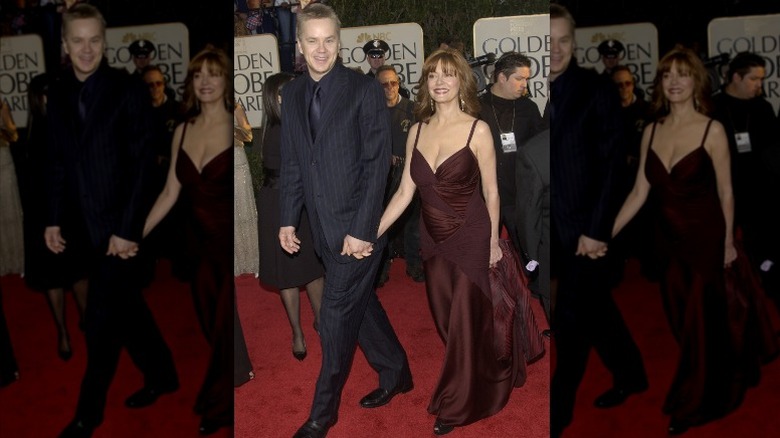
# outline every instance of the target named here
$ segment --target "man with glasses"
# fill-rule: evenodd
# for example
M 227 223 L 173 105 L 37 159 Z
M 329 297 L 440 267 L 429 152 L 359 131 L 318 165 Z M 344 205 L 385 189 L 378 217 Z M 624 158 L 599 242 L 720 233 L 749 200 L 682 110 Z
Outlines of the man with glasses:
M 383 88 L 391 122 L 392 144 L 392 162 L 384 199 L 385 207 L 399 187 L 404 168 L 408 130 L 416 122 L 413 112 L 415 103 L 399 95 L 400 85 L 399 77 L 393 66 L 383 65 L 376 70 L 376 77 Z M 378 278 L 378 287 L 383 286 L 389 278 L 389 270 L 393 258 L 402 254 L 406 261 L 406 272 L 416 283 L 425 281 L 420 253 L 419 234 L 419 219 L 420 209 L 419 198 L 415 197 L 403 217 L 389 229 L 389 242 L 383 255 L 383 267 Z
M 376 77 L 379 68 L 385 64 L 385 54 L 390 51 L 389 45 L 384 41 L 380 39 L 375 39 L 368 42 L 363 46 L 363 50 L 366 56 L 366 59 L 370 66 L 370 70 L 366 74 L 372 77 Z M 399 82 L 399 94 L 408 100 L 410 97 L 410 92 Z

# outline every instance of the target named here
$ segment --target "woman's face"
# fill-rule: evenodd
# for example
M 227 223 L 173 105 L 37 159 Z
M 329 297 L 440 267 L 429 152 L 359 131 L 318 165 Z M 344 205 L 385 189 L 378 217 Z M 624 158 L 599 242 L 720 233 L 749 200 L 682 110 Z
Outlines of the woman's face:
M 428 74 L 427 83 L 429 93 L 432 99 L 438 103 L 443 103 L 457 98 L 459 94 L 460 81 L 455 72 L 445 73 L 440 61 L 433 72 Z
M 204 62 L 200 70 L 193 75 L 193 90 L 198 100 L 202 103 L 220 102 L 224 97 L 226 86 L 224 75 L 215 75 L 210 72 L 208 63 Z
M 677 103 L 692 99 L 696 82 L 690 72 L 686 69 L 682 68 L 674 61 L 669 71 L 663 74 L 662 79 L 662 85 L 664 94 L 667 100 L 671 103 Z

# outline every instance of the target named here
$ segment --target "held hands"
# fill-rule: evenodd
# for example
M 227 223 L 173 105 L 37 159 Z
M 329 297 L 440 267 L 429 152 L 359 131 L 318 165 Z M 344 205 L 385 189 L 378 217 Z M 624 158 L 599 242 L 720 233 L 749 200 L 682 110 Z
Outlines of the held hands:
M 362 241 L 347 234 L 344 239 L 343 249 L 340 255 L 353 256 L 358 260 L 370 256 L 373 250 L 373 244 L 370 242 Z
M 138 249 L 138 244 L 134 242 L 121 238 L 115 235 L 112 235 L 109 240 L 108 250 L 106 255 L 113 255 L 118 256 L 124 260 L 137 255 Z
M 592 259 L 596 259 L 605 256 L 607 251 L 607 243 L 593 239 L 583 235 L 580 235 L 576 255 L 581 256 L 579 255 L 587 256 Z
M 284 227 L 280 227 L 279 236 L 280 244 L 284 251 L 290 254 L 294 254 L 300 250 L 300 245 L 301 241 L 297 236 L 295 232 L 295 227 L 289 226 Z

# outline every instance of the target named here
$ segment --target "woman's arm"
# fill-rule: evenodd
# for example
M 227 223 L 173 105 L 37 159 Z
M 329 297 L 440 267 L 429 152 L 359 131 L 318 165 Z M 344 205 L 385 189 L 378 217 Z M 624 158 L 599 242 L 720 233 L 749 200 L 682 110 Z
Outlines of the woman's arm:
M 415 140 L 421 124 L 417 123 L 408 132 L 406 147 L 406 157 L 401 181 L 398 189 L 395 193 L 386 207 L 380 221 L 378 232 L 378 237 L 383 235 L 389 228 L 401 215 L 412 201 L 416 187 L 410 175 L 410 166 Z
M 724 265 L 728 265 L 736 259 L 737 255 L 733 239 L 733 229 L 734 201 L 731 180 L 731 176 L 730 153 L 728 145 L 728 141 L 723 127 L 719 122 L 713 121 L 704 146 L 712 160 L 715 172 L 718 194 L 726 225 Z
M 644 170 L 648 152 L 650 139 L 653 126 L 652 124 L 645 127 L 641 142 L 639 166 L 634 185 L 623 204 L 617 215 L 613 226 L 612 237 L 614 237 L 624 228 L 639 211 L 646 200 L 650 189 L 650 185 L 646 178 Z
M 181 186 L 175 173 L 175 170 L 181 137 L 183 132 L 184 122 L 176 128 L 172 142 L 171 149 L 171 159 L 165 185 L 149 213 L 146 219 L 143 231 L 143 237 L 146 237 L 154 228 L 168 213 L 174 205 L 180 192 Z
M 491 267 L 502 258 L 502 253 L 499 247 L 500 200 L 499 195 L 496 171 L 496 160 L 492 134 L 488 125 L 485 122 L 481 121 L 477 123 L 471 142 L 480 169 L 482 192 L 487 208 L 491 223 L 490 252 L 490 265 Z

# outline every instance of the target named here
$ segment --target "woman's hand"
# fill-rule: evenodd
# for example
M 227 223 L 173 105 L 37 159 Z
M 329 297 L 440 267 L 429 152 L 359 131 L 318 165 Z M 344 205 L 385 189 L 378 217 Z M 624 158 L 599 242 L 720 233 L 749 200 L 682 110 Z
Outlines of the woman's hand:
M 490 249 L 490 268 L 495 267 L 496 263 L 502 259 L 503 253 L 497 241 L 495 242 L 491 242 Z
M 726 267 L 730 267 L 732 263 L 736 260 L 737 256 L 737 251 L 735 247 L 732 243 L 727 243 L 725 247 L 724 266 Z

